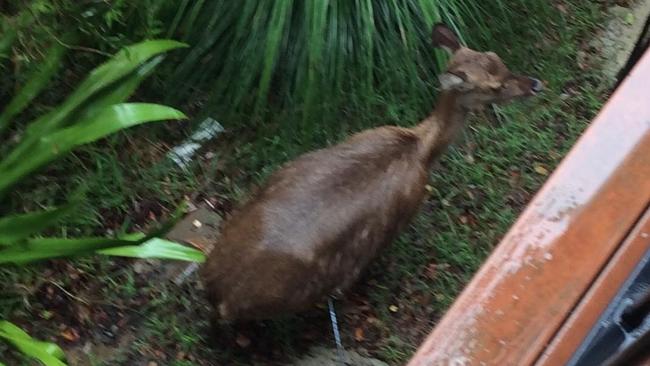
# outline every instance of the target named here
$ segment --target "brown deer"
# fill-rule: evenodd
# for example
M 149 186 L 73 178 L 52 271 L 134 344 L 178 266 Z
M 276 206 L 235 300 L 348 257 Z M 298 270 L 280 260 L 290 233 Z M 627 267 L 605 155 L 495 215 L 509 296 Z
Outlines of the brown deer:
M 415 214 L 424 198 L 429 168 L 443 153 L 462 127 L 469 111 L 486 104 L 504 102 L 520 97 L 531 96 L 542 90 L 542 83 L 536 79 L 512 74 L 497 55 L 491 52 L 481 53 L 462 46 L 454 33 L 444 25 L 438 23 L 433 30 L 433 43 L 452 52 L 448 70 L 440 75 L 441 89 L 438 105 L 431 115 L 412 128 L 385 126 L 363 131 L 334 146 L 305 154 L 290 162 L 273 174 L 264 186 L 223 225 L 221 236 L 201 271 L 207 294 L 222 321 L 266 319 L 289 313 L 304 311 L 329 295 L 341 293 L 355 281 L 381 249 L 390 243 Z

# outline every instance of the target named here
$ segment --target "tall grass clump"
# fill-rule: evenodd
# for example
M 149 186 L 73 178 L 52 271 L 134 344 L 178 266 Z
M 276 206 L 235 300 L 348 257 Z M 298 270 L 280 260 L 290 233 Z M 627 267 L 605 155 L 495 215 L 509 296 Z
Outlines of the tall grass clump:
M 478 1 L 460 0 L 431 1 L 425 0 L 375 0 L 193 1 L 184 0 L 180 3 L 170 24 L 167 36 L 175 37 L 193 46 L 174 69 L 165 89 L 167 102 L 173 103 L 201 99 L 203 111 L 223 119 L 226 124 L 251 127 L 253 122 L 268 121 L 282 116 L 281 129 L 289 128 L 303 132 L 299 137 L 317 136 L 335 121 L 346 120 L 345 127 L 357 128 L 365 125 L 362 117 L 354 118 L 371 112 L 385 115 L 387 121 L 394 122 L 405 113 L 429 110 L 435 91 L 436 73 L 444 63 L 444 54 L 433 50 L 430 43 L 431 28 L 435 22 L 444 21 L 463 34 L 468 25 L 477 26 L 483 23 Z

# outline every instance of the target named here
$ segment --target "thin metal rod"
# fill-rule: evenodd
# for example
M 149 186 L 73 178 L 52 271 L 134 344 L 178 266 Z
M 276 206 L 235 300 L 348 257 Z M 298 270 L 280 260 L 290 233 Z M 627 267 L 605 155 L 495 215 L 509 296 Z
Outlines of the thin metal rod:
M 328 305 L 330 318 L 333 332 L 337 350 L 340 365 L 347 365 L 344 355 L 344 349 L 342 344 L 338 325 L 337 320 L 335 309 L 331 296 L 328 300 Z

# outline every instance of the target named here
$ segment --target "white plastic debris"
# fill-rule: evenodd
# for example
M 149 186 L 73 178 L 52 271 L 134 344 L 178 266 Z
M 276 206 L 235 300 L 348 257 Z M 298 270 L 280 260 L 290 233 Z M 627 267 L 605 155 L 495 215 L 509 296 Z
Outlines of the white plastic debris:
M 187 168 L 197 150 L 207 141 L 215 137 L 226 129 L 217 121 L 211 118 L 207 118 L 199 124 L 199 128 L 187 139 L 182 143 L 171 150 L 167 156 L 183 169 Z

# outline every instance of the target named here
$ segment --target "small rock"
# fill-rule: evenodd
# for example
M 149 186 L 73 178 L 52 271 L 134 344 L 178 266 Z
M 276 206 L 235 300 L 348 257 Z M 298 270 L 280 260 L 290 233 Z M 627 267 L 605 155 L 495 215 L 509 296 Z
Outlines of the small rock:
M 309 350 L 305 356 L 286 365 L 287 366 L 337 366 L 341 365 L 338 354 L 337 349 L 332 349 L 317 347 Z M 388 366 L 387 364 L 379 360 L 362 356 L 362 355 L 357 352 L 350 350 L 345 350 L 343 357 L 347 363 L 347 365 L 362 366 Z
M 86 341 L 82 349 L 84 353 L 89 354 L 91 352 L 92 348 L 92 343 L 90 341 Z
M 202 227 L 202 223 L 198 220 L 194 220 L 192 223 L 195 228 L 200 228 Z
M 243 348 L 247 348 L 251 344 L 251 340 L 247 337 L 244 335 L 240 333 L 241 334 L 238 334 L 236 339 L 235 341 L 239 347 Z

